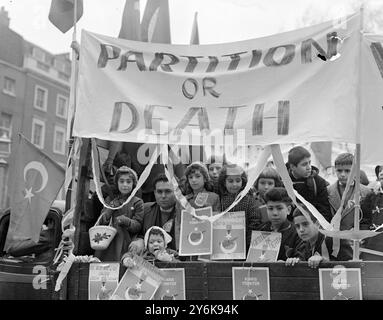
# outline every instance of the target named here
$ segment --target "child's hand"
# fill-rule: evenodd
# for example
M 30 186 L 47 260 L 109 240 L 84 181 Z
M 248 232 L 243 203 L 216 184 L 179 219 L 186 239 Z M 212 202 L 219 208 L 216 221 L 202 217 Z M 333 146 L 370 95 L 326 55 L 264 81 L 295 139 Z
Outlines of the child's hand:
M 285 263 L 286 266 L 293 266 L 301 260 L 298 258 L 288 258 Z
M 125 225 L 127 224 L 127 220 L 130 218 L 123 216 L 118 216 L 117 218 L 116 216 L 116 221 L 118 225 Z
M 136 265 L 136 264 L 133 259 L 133 258 L 128 256 L 123 259 L 123 265 L 128 268 L 131 269 L 135 267 Z
M 158 250 L 154 252 L 157 260 L 165 262 L 171 262 L 174 258 L 174 256 L 168 253 L 164 250 Z
M 324 260 L 324 259 L 321 255 L 317 254 L 314 255 L 308 259 L 308 266 L 312 268 L 317 268 L 322 260 Z

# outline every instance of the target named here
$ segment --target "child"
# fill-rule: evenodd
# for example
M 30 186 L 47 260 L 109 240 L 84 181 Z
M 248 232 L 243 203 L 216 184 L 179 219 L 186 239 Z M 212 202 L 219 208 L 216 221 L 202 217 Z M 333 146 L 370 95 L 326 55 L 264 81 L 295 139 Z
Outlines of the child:
M 185 189 L 184 193 L 186 198 L 189 202 L 194 208 L 200 208 L 212 206 L 212 210 L 215 212 L 220 212 L 220 202 L 218 194 L 212 192 L 212 187 L 209 176 L 208 171 L 206 167 L 203 163 L 199 162 L 194 162 L 186 168 L 185 173 L 186 180 L 185 181 Z
M 334 261 L 344 261 L 351 260 L 353 252 L 347 240 L 341 240 L 341 244 L 338 256 L 336 257 L 332 256 L 333 250 L 333 239 L 329 237 L 325 237 L 322 233 L 319 232 L 319 224 L 313 215 L 309 212 L 310 220 L 309 221 L 297 207 L 293 213 L 293 217 L 294 225 L 299 236 L 304 243 L 303 250 L 303 260 L 308 262 L 308 266 L 312 268 L 317 268 L 321 262 Z M 293 265 L 302 259 L 298 257 L 286 259 L 286 265 Z
M 287 164 L 290 176 L 292 180 L 294 188 L 298 193 L 315 207 L 323 216 L 329 223 L 332 219 L 330 205 L 328 199 L 327 186 L 327 182 L 317 174 L 319 170 L 311 165 L 311 155 L 308 150 L 300 146 L 298 146 L 291 149 L 288 154 L 288 162 Z
M 262 223 L 267 222 L 268 219 L 267 214 L 266 203 L 264 197 L 265 193 L 269 190 L 275 187 L 282 187 L 282 182 L 280 177 L 277 171 L 272 167 L 266 167 L 261 173 L 257 179 L 254 185 L 256 191 L 254 195 L 255 199 L 257 214 L 261 217 Z
M 218 194 L 219 192 L 218 179 L 224 165 L 226 165 L 226 162 L 223 156 L 213 156 L 215 155 L 211 156 L 208 162 L 207 161 L 207 166 L 210 178 L 213 184 L 213 192 L 217 193 Z
M 167 245 L 171 242 L 172 238 L 166 231 L 159 227 L 153 226 L 147 230 L 144 237 L 145 249 L 143 256 L 144 259 L 151 262 L 157 261 L 168 262 L 174 262 L 179 261 L 177 251 L 167 248 Z M 127 267 L 132 267 L 133 261 L 131 252 L 127 252 L 122 258 L 123 265 Z
M 221 211 L 223 211 L 229 207 L 234 201 L 237 196 L 245 187 L 247 183 L 247 176 L 244 170 L 240 166 L 234 165 L 228 165 L 222 169 L 219 178 L 219 184 L 221 203 Z M 251 240 L 251 234 L 252 230 L 257 230 L 261 223 L 261 216 L 258 216 L 256 210 L 256 199 L 252 195 L 248 193 L 242 199 L 235 207 L 229 210 L 233 212 L 240 211 L 245 211 L 246 241 L 246 251 L 248 250 Z
M 352 154 L 348 153 L 341 153 L 335 160 L 335 167 L 336 173 L 338 180 L 333 184 L 327 187 L 328 191 L 329 202 L 331 207 L 331 213 L 333 217 L 340 206 L 341 201 L 347 182 L 348 178 L 350 174 L 354 158 Z M 355 184 L 355 180 L 353 180 L 348 193 L 345 200 L 343 208 L 340 230 L 347 230 L 351 229 L 354 225 L 354 204 Z M 360 183 L 360 193 L 361 199 L 364 199 L 370 191 L 370 189 Z
M 298 237 L 297 233 L 292 223 L 286 219 L 291 210 L 291 204 L 292 202 L 287 193 L 286 189 L 281 187 L 276 187 L 266 192 L 265 197 L 269 221 L 260 226 L 259 231 L 280 232 L 282 235 L 279 253 L 277 259 L 285 261 L 288 258 L 294 257 L 303 258 L 301 251 L 303 244 L 302 240 Z
M 106 250 L 96 250 L 95 255 L 97 257 L 102 261 L 120 261 L 122 254 L 128 251 L 128 247 L 133 237 L 137 235 L 141 229 L 142 225 L 144 212 L 143 207 L 143 201 L 135 196 L 134 196 L 130 202 L 120 209 L 116 210 L 105 208 L 102 210 L 100 222 L 101 225 L 108 225 L 112 218 L 112 226 L 117 229 L 117 234 Z M 120 193 L 113 199 L 107 198 L 106 201 L 112 207 L 117 207 L 125 202 L 137 184 L 137 176 L 134 170 L 126 166 L 122 166 L 117 171 L 115 177 L 115 182 Z

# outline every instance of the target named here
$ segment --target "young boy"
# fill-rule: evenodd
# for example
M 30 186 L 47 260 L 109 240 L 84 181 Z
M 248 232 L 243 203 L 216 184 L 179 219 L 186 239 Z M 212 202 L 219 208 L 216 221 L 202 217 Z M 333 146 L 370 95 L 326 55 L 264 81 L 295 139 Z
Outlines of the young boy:
M 209 159 L 207 163 L 206 163 L 211 181 L 213 185 L 213 192 L 219 194 L 219 190 L 218 181 L 220 173 L 222 169 L 226 163 L 224 156 L 212 155 Z
M 331 213 L 333 217 L 340 206 L 342 197 L 344 193 L 348 178 L 350 174 L 354 158 L 352 154 L 348 153 L 343 153 L 339 154 L 335 160 L 335 167 L 336 173 L 338 180 L 333 184 L 327 187 L 328 191 L 329 202 L 331 207 Z M 340 230 L 348 230 L 352 228 L 354 224 L 354 204 L 355 184 L 355 180 L 353 180 L 348 193 L 347 193 L 343 208 Z M 360 195 L 362 200 L 370 193 L 370 189 L 364 185 L 360 184 Z M 361 227 L 362 230 L 367 228 Z
M 285 260 L 292 257 L 303 258 L 301 251 L 303 244 L 302 240 L 298 237 L 297 233 L 292 223 L 286 219 L 291 210 L 291 200 L 289 197 L 285 188 L 277 187 L 266 192 L 265 198 L 268 216 L 269 221 L 261 225 L 259 229 L 261 231 L 276 232 L 280 232 L 282 236 L 280 248 L 278 256 L 278 260 Z
M 177 252 L 171 249 L 167 248 L 167 244 L 171 242 L 172 238 L 166 231 L 159 227 L 155 226 L 149 228 L 145 234 L 144 240 L 145 246 L 145 250 L 143 254 L 143 258 L 151 262 L 157 261 L 168 262 L 173 262 L 178 261 L 178 256 Z M 127 267 L 133 267 L 132 253 L 128 252 L 123 255 L 122 259 L 123 265 Z
M 323 178 L 318 175 L 319 170 L 311 165 L 311 155 L 308 150 L 300 146 L 298 146 L 291 149 L 288 154 L 288 165 L 289 173 L 293 183 L 294 188 L 298 193 L 315 207 L 329 223 L 332 219 L 330 205 L 328 200 L 327 183 Z
M 332 261 L 344 261 L 351 260 L 353 252 L 352 249 L 346 240 L 341 241 L 341 246 L 337 257 L 332 256 L 333 250 L 333 239 L 329 237 L 325 237 L 322 233 L 319 232 L 319 224 L 313 215 L 306 210 L 309 213 L 310 219 L 309 221 L 297 207 L 293 213 L 293 222 L 298 235 L 304 243 L 303 250 L 303 259 L 299 258 L 290 258 L 286 260 L 286 265 L 290 265 L 292 266 L 299 261 L 308 261 L 308 266 L 312 268 L 317 268 L 321 262 Z

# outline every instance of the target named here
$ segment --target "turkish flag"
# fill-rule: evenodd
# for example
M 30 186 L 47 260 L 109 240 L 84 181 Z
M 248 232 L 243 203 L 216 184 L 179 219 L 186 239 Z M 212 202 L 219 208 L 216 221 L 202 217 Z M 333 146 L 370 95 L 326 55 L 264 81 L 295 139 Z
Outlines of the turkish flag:
M 74 26 L 74 10 L 75 0 L 52 0 L 48 18 L 54 26 L 55 25 L 61 32 L 65 33 Z M 83 13 L 83 0 L 77 0 L 76 22 L 82 17 Z
M 41 228 L 51 206 L 64 182 L 65 170 L 59 165 L 26 139 L 23 135 L 19 134 L 19 139 L 15 157 L 10 166 L 11 192 L 11 209 L 10 222 L 5 247 L 6 252 L 17 244 L 24 241 L 32 241 L 37 243 L 39 239 Z

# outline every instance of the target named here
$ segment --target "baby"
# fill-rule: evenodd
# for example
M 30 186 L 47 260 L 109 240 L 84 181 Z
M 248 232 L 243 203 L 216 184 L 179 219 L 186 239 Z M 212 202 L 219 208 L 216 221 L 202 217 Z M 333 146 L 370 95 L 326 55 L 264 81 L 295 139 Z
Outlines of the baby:
M 144 239 L 145 246 L 145 250 L 143 254 L 143 258 L 148 261 L 154 262 L 155 261 L 170 262 L 174 262 L 178 261 L 178 256 L 177 252 L 171 249 L 167 248 L 167 244 L 171 242 L 172 238 L 166 231 L 159 227 L 155 226 L 149 228 L 145 234 Z M 124 266 L 130 268 L 134 266 L 134 261 L 130 252 L 127 253 L 122 256 L 122 262 Z

